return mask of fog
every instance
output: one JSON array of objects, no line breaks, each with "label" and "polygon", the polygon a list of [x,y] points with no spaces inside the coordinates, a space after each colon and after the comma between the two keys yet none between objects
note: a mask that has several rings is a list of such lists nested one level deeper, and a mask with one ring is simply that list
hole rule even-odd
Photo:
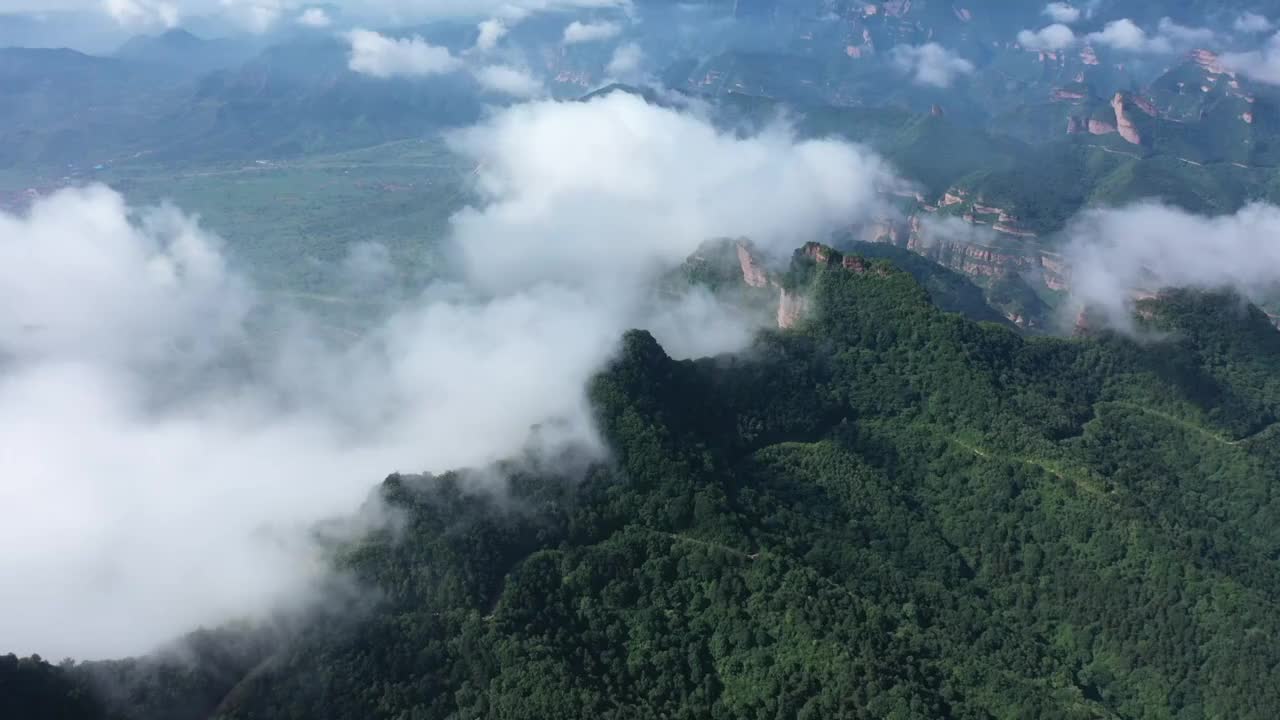
[{"label": "fog", "polygon": [[[882,161],[858,147],[832,141],[800,141],[782,124],[749,138],[721,134],[694,112],[662,109],[619,92],[587,103],[533,103],[504,110],[452,139],[454,148],[481,167],[476,179],[480,203],[457,214],[446,244],[462,269],[341,344],[327,338],[318,319],[272,306],[199,221],[175,208],[133,208],[104,186],[62,191],[19,216],[0,215],[0,467],[0,492],[0,633],[7,651],[93,659],[141,653],[195,628],[307,601],[325,566],[307,531],[319,520],[353,513],[386,474],[484,465],[528,447],[531,426],[554,419],[558,435],[540,441],[598,447],[583,389],[628,327],[650,327],[674,355],[702,355],[741,348],[758,322],[702,293],[655,297],[650,282],[709,238],[746,235],[778,252],[878,213],[875,187],[894,181]],[[372,245],[358,245],[348,261],[352,287],[376,287],[386,255]]]},{"label": "fog", "polygon": [[1071,268],[1071,289],[1077,302],[1099,310],[1110,324],[1123,329],[1132,327],[1131,300],[1135,291],[1157,291],[1166,287],[1185,287],[1201,289],[1232,289],[1248,297],[1257,298],[1275,290],[1280,277],[1280,207],[1261,203],[1250,204],[1234,214],[1209,217],[1158,203],[1144,203],[1121,208],[1087,211],[1068,226],[1065,256]]}]

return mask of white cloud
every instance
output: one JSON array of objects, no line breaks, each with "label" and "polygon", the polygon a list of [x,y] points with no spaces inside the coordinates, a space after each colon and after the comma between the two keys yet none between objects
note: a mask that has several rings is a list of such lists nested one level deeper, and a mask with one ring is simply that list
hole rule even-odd
[{"label": "white cloud", "polygon": [[265,33],[275,25],[288,9],[293,8],[296,4],[296,0],[220,0],[221,10],[224,15],[250,32],[257,34]]},{"label": "white cloud", "polygon": [[181,16],[178,5],[160,0],[102,0],[102,9],[120,25],[132,28],[145,28],[149,26],[156,26],[173,29],[179,23]]},{"label": "white cloud", "polygon": [[1151,38],[1130,19],[1125,18],[1107,23],[1102,31],[1092,33],[1087,36],[1089,40],[1096,43],[1117,49],[1138,52],[1169,52],[1173,49],[1167,42],[1160,38]]},{"label": "white cloud", "polygon": [[480,22],[477,27],[478,35],[474,46],[477,51],[485,52],[493,50],[501,39],[507,35],[509,31],[507,24],[500,19],[492,18]]},{"label": "white cloud", "polygon": [[324,28],[328,27],[332,24],[332,20],[328,13],[322,8],[313,7],[307,9],[300,14],[297,19],[298,24],[309,27],[316,28]]},{"label": "white cloud", "polygon": [[454,72],[462,67],[462,63],[447,48],[431,45],[420,37],[404,38],[391,38],[369,30],[357,29],[345,34],[351,49],[348,65],[352,71],[380,78],[399,76],[424,76]]},{"label": "white cloud", "polygon": [[[275,26],[283,17],[295,17],[316,0],[0,0],[0,13],[40,14],[55,11],[75,11],[100,14],[127,29],[176,26],[182,18],[210,17],[227,19],[252,32],[262,32]],[[423,23],[443,19],[463,19],[494,17],[515,21],[543,12],[585,9],[631,13],[631,0],[330,0],[328,4],[340,9],[345,17],[360,20],[363,24],[390,27]]]},{"label": "white cloud", "polygon": [[1183,51],[1195,46],[1201,46],[1213,43],[1217,38],[1216,34],[1208,28],[1183,26],[1166,17],[1160,20],[1157,26],[1157,34],[1170,42],[1176,51]]},{"label": "white cloud", "polygon": [[582,9],[631,11],[632,0],[393,0],[350,0],[343,5],[351,5],[368,15],[374,16],[378,15],[401,22],[418,22],[431,19],[456,18],[496,17],[508,20],[518,20],[538,13]]},{"label": "white cloud", "polygon": [[1019,32],[1017,39],[1018,43],[1027,50],[1038,51],[1052,51],[1061,50],[1071,46],[1077,41],[1074,31],[1068,26],[1061,24],[1052,24],[1037,31],[1025,30]]},{"label": "white cloud", "polygon": [[1071,268],[1071,292],[1079,301],[1102,310],[1111,322],[1122,328],[1129,324],[1128,299],[1135,288],[1153,291],[1166,287],[1185,287],[1203,289],[1232,288],[1252,296],[1273,290],[1280,279],[1280,244],[1273,240],[1280,235],[1280,208],[1267,204],[1252,204],[1231,215],[1205,217],[1161,204],[1147,203],[1124,208],[1092,211],[1084,214],[1067,228],[1070,241],[1066,254]]},{"label": "white cloud", "polygon": [[1078,21],[1082,16],[1082,11],[1069,3],[1061,2],[1051,2],[1045,6],[1042,13],[1050,18],[1054,23],[1070,25]]},{"label": "white cloud", "polygon": [[[285,11],[298,6],[294,0],[92,0],[110,17],[118,24],[127,28],[143,28],[157,26],[169,28],[176,27],[183,17],[203,15],[221,15],[250,32],[263,33],[273,27]],[[76,5],[68,4],[68,9],[76,9]]]},{"label": "white cloud", "polygon": [[912,75],[913,82],[917,84],[938,87],[950,87],[957,76],[972,73],[974,69],[974,64],[936,43],[928,43],[920,46],[899,45],[893,48],[891,56],[896,67],[901,71]]},{"label": "white cloud", "polygon": [[640,75],[645,58],[645,54],[639,43],[630,42],[623,44],[616,48],[607,66],[606,71],[611,78],[626,81],[636,80]]},{"label": "white cloud", "polygon": [[622,30],[621,24],[611,22],[601,22],[585,23],[578,21],[573,21],[565,29],[563,33],[563,43],[568,44],[575,44],[597,42],[618,36]]},{"label": "white cloud", "polygon": [[[302,317],[267,335],[248,329],[278,316],[224,260],[216,240],[175,209],[133,211],[107,189],[68,190],[36,203],[28,216],[0,215],[0,453],[0,631],[9,651],[90,658],[140,653],[198,625],[207,626],[305,598],[321,563],[305,532],[319,519],[350,513],[385,474],[481,465],[527,447],[535,424],[557,429],[559,441],[595,442],[583,389],[629,327],[650,327],[675,355],[706,354],[743,346],[752,323],[700,292],[672,300],[651,293],[651,278],[713,237],[751,236],[768,248],[787,249],[882,212],[875,187],[894,181],[882,160],[838,140],[800,141],[783,125],[751,137],[721,133],[704,119],[618,93],[583,103],[538,102],[509,108],[453,138],[454,149],[476,165],[480,203],[455,215],[447,242],[464,267],[459,283],[438,285],[371,326],[362,339],[337,347]],[[365,281],[378,276],[381,253],[361,245],[348,265]]]},{"label": "white cloud", "polygon": [[1241,73],[1257,81],[1274,85],[1280,85],[1280,33],[1271,38],[1262,48],[1252,51],[1236,53],[1225,53],[1218,59],[1225,69]]},{"label": "white cloud", "polygon": [[526,70],[505,65],[492,65],[477,69],[474,74],[478,82],[486,89],[518,98],[527,98],[536,97],[544,94],[544,87],[542,82],[533,76]]},{"label": "white cloud", "polygon": [[1205,28],[1194,28],[1180,25],[1168,18],[1161,19],[1154,35],[1149,34],[1129,19],[1125,18],[1107,23],[1102,31],[1091,33],[1086,37],[1089,41],[1116,49],[1135,53],[1156,54],[1167,54],[1186,50],[1196,45],[1208,44],[1214,40],[1214,32]]},{"label": "white cloud", "polygon": [[[516,106],[479,126],[456,135],[455,146],[481,166],[480,189],[492,201],[484,210],[461,212],[453,222],[465,257],[495,283],[525,285],[547,279],[589,278],[607,288],[619,286],[618,274],[629,277],[657,262],[678,262],[702,240],[712,237],[751,237],[763,246],[787,250],[876,205],[875,182],[885,182],[892,174],[876,156],[836,140],[798,141],[787,127],[773,127],[758,136],[743,139],[719,133],[705,119],[653,106],[627,93],[616,93],[584,103],[543,102]],[[610,262],[601,264],[600,252],[607,252]]]},{"label": "white cloud", "polygon": [[1250,12],[1245,12],[1236,18],[1233,25],[1234,29],[1238,32],[1254,34],[1269,32],[1274,28],[1274,24],[1266,17],[1256,13]]}]

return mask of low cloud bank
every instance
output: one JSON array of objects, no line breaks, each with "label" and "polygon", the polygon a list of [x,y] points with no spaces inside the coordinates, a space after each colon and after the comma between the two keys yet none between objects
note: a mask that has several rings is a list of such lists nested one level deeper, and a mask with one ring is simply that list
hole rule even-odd
[{"label": "low cloud bank", "polygon": [[[509,108],[453,138],[455,149],[477,163],[481,203],[456,215],[448,242],[463,269],[457,281],[439,283],[345,344],[330,342],[316,321],[274,309],[226,257],[218,240],[176,208],[136,209],[104,186],[62,191],[20,216],[0,215],[0,498],[0,633],[7,651],[96,659],[144,652],[189,630],[301,602],[325,569],[307,530],[321,519],[352,513],[385,474],[482,465],[527,448],[538,423],[557,429],[544,443],[598,446],[584,392],[586,380],[608,360],[623,329],[649,326],[676,355],[701,355],[737,349],[749,339],[754,322],[699,292],[679,297],[654,296],[651,280],[711,237],[747,236],[779,252],[879,213],[876,186],[894,182],[884,162],[858,147],[835,141],[802,141],[781,124],[749,138],[722,134],[696,114],[651,106],[632,96],[617,93],[585,103],[540,102]],[[379,252],[360,245],[349,263],[357,283],[378,277]]]},{"label": "low cloud bank", "polygon": [[1232,215],[1203,216],[1158,203],[1146,203],[1120,208],[1085,212],[1067,228],[1069,243],[1065,254],[1071,269],[1072,294],[1080,303],[1100,310],[1111,324],[1122,329],[1131,327],[1131,300],[1136,290],[1155,291],[1168,287],[1208,289],[1230,288],[1254,298],[1276,291],[1280,283],[1280,207],[1261,203],[1250,204]]}]

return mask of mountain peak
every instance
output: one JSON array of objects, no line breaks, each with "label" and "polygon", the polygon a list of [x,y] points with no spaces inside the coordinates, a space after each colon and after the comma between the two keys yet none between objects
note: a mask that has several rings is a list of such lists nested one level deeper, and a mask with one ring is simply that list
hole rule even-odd
[{"label": "mountain peak", "polygon": [[182,28],[174,28],[155,35],[141,35],[135,36],[129,40],[117,51],[117,55],[123,57],[135,57],[157,52],[171,52],[194,48],[206,43],[203,39]]}]

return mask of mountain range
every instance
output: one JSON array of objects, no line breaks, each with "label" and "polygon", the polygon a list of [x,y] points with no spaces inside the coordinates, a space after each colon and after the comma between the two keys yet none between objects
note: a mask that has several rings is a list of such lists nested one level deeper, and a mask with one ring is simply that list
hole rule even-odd
[{"label": "mountain range", "polygon": [[[1274,259],[1271,209],[1280,202],[1280,89],[1238,63],[1239,52],[1266,52],[1280,2],[1064,3],[931,0],[636,0],[621,9],[606,3],[532,3],[517,13],[367,31],[396,62],[361,66],[347,17],[331,5],[333,27],[222,37],[175,28],[92,53],[45,47],[0,48],[0,192],[0,226],[18,236],[43,196],[103,180],[93,233],[117,220],[151,283],[209,290],[136,332],[146,341],[193,313],[203,325],[156,350],[157,357],[198,355],[228,305],[251,305],[228,353],[201,367],[218,381],[128,366],[126,389],[159,385],[228,401],[190,406],[157,392],[109,417],[121,426],[155,429],[136,443],[182,489],[200,468],[168,464],[166,431],[199,449],[209,415],[233,420],[233,441],[268,456],[276,440],[325,460],[322,443],[369,426],[426,445],[443,441],[404,420],[403,405],[447,405],[445,383],[498,388],[590,375],[580,400],[590,439],[558,441],[571,421],[557,415],[527,429],[505,392],[496,404],[528,433],[524,449],[465,468],[368,476],[366,501],[297,534],[320,555],[306,603],[198,629],[150,653],[105,659],[0,656],[0,717],[73,720],[591,718],[890,718],[894,720],[1268,720],[1280,716],[1280,351],[1274,270],[1232,273]],[[776,142],[806,161],[777,175],[803,185],[834,156],[883,166],[858,204],[854,177],[769,236],[708,233],[657,260],[623,246],[634,234],[569,244],[603,214],[650,228],[703,228],[701,210],[724,199],[669,170],[690,170],[675,135],[751,153]],[[700,334],[748,328],[738,351],[701,357],[632,324],[586,371],[538,361],[542,343],[597,343],[594,315],[547,318],[563,306],[627,306],[628,294],[696,316]],[[569,167],[611,154],[600,133],[502,134],[548,123],[536,109],[595,109],[620,98],[609,119],[663,158],[651,167],[639,151],[583,181]],[[19,370],[45,369],[40,325],[0,334],[0,393]],[[127,361],[76,336],[63,369],[114,370]],[[366,376],[442,372],[444,383],[396,397]],[[501,348],[514,327],[534,338],[502,362],[478,362],[457,344]],[[276,457],[298,483],[270,487],[301,506],[320,483]],[[715,192],[750,197],[748,184],[708,159]],[[293,323],[304,303],[258,308],[258,297],[299,297],[330,309]],[[498,424],[478,410],[443,423],[483,436]],[[74,246],[52,264],[85,264],[96,283],[95,245]],[[89,384],[67,384],[75,417],[97,411]],[[504,93],[482,79],[495,66],[530,82]],[[253,491],[219,479],[215,495],[252,503]],[[285,376],[257,399],[248,371]],[[1099,218],[1111,209],[1138,217],[1108,234]],[[528,241],[527,255],[490,241],[501,231]],[[527,268],[544,259],[561,258],[552,282]],[[0,40],[29,24],[0,16]],[[1097,253],[1094,268],[1073,267],[1082,246]],[[634,119],[665,111],[659,133]],[[237,262],[265,292],[241,288]],[[294,537],[253,526],[271,545]],[[569,196],[567,217],[541,217]],[[333,366],[306,361],[336,347]],[[1240,30],[1247,11],[1268,29]],[[593,192],[618,181],[618,198]]]},{"label": "mountain range", "polygon": [[35,659],[0,658],[0,686],[17,716],[57,707],[66,718],[462,717],[838,717],[987,718],[1268,717],[1280,701],[1274,653],[1277,534],[1273,523],[1280,336],[1262,313],[1228,296],[1170,291],[1139,306],[1142,322],[1168,338],[1153,344],[1083,327],[1076,338],[1025,339],[1009,328],[941,311],[918,281],[892,264],[810,243],[776,274],[743,273],[733,252],[700,254],[686,270],[689,281],[803,299],[804,308],[741,355],[676,362],[645,332],[629,332],[614,363],[592,381],[590,397],[613,454],[607,463],[515,459],[484,472],[496,485],[471,472],[387,478],[376,495],[405,513],[406,529],[335,549],[334,561],[381,593],[377,605],[297,627],[231,628],[192,637],[186,656],[52,666]]}]

